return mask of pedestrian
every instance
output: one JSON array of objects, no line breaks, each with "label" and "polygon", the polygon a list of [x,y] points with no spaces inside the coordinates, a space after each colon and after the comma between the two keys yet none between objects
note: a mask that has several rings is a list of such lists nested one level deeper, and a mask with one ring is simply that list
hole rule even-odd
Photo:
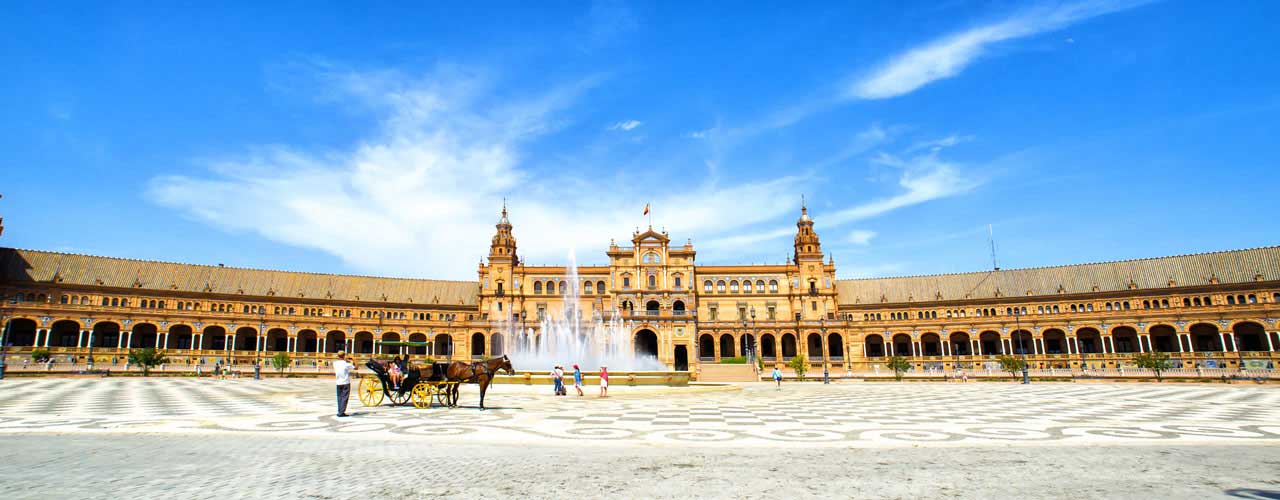
[{"label": "pedestrian", "polygon": [[564,390],[563,381],[563,371],[561,365],[554,365],[551,375],[553,380],[554,388],[553,388],[555,396],[561,396]]},{"label": "pedestrian", "polygon": [[579,365],[575,364],[573,365],[574,371],[573,378],[574,376],[575,389],[579,397],[585,396],[582,389],[583,381],[582,374]]},{"label": "pedestrian", "polygon": [[351,388],[350,381],[350,373],[356,370],[354,365],[346,360],[346,353],[343,351],[338,351],[338,361],[333,363],[335,378],[337,402],[337,417],[347,417],[346,410]]},{"label": "pedestrian", "polygon": [[220,361],[216,362],[215,363],[215,368],[214,373],[216,378],[220,379],[222,378],[221,373],[221,365]]},{"label": "pedestrian", "polygon": [[[202,365],[197,364],[196,367],[196,373],[197,377],[201,377],[202,375]],[[127,362],[126,364],[126,370],[128,369]]]},{"label": "pedestrian", "polygon": [[775,367],[772,373],[772,377],[777,385],[777,390],[780,390],[780,387],[782,379],[783,378],[782,373],[779,368],[775,366]]},{"label": "pedestrian", "polygon": [[823,371],[823,376],[824,384],[830,384],[830,379],[829,374],[828,367],[824,362]]},{"label": "pedestrian", "polygon": [[608,392],[609,376],[607,366],[602,365],[600,369],[599,376],[600,397],[608,397]]}]

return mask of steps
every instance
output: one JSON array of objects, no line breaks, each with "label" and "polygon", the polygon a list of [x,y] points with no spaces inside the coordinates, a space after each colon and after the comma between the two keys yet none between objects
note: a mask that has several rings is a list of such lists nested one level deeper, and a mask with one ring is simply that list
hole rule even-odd
[{"label": "steps", "polygon": [[702,363],[699,368],[698,382],[748,382],[759,381],[753,366],[749,364],[722,364]]}]

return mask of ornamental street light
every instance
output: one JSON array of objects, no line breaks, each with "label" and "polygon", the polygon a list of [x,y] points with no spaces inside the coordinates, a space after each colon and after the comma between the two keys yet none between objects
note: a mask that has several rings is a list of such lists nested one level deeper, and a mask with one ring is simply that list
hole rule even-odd
[{"label": "ornamental street light", "polygon": [[1020,308],[1015,308],[1014,310],[1016,333],[1019,333],[1019,349],[1021,352],[1023,383],[1024,385],[1029,384],[1029,375],[1024,338],[1021,334],[1020,321]]}]

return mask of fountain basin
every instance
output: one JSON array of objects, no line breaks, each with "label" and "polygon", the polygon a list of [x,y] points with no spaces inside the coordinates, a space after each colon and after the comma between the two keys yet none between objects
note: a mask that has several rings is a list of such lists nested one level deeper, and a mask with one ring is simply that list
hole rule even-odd
[{"label": "fountain basin", "polygon": [[[636,371],[618,372],[610,371],[610,387],[623,386],[687,386],[690,381],[690,372],[682,371]],[[494,379],[494,383],[503,384],[536,385],[553,385],[553,381],[549,371],[544,372],[524,371],[517,370],[516,375],[499,374]],[[598,372],[583,372],[584,387],[597,387],[599,383]],[[573,383],[572,372],[566,372],[565,385],[571,387]]]}]

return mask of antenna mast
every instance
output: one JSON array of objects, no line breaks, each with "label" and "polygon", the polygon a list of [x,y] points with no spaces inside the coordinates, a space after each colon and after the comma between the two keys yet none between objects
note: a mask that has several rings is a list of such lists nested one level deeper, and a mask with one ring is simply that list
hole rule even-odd
[{"label": "antenna mast", "polygon": [[989,234],[989,243],[991,251],[991,257],[994,270],[998,271],[1000,269],[998,265],[996,254],[996,248],[994,242],[993,228],[992,224],[988,224]]}]

